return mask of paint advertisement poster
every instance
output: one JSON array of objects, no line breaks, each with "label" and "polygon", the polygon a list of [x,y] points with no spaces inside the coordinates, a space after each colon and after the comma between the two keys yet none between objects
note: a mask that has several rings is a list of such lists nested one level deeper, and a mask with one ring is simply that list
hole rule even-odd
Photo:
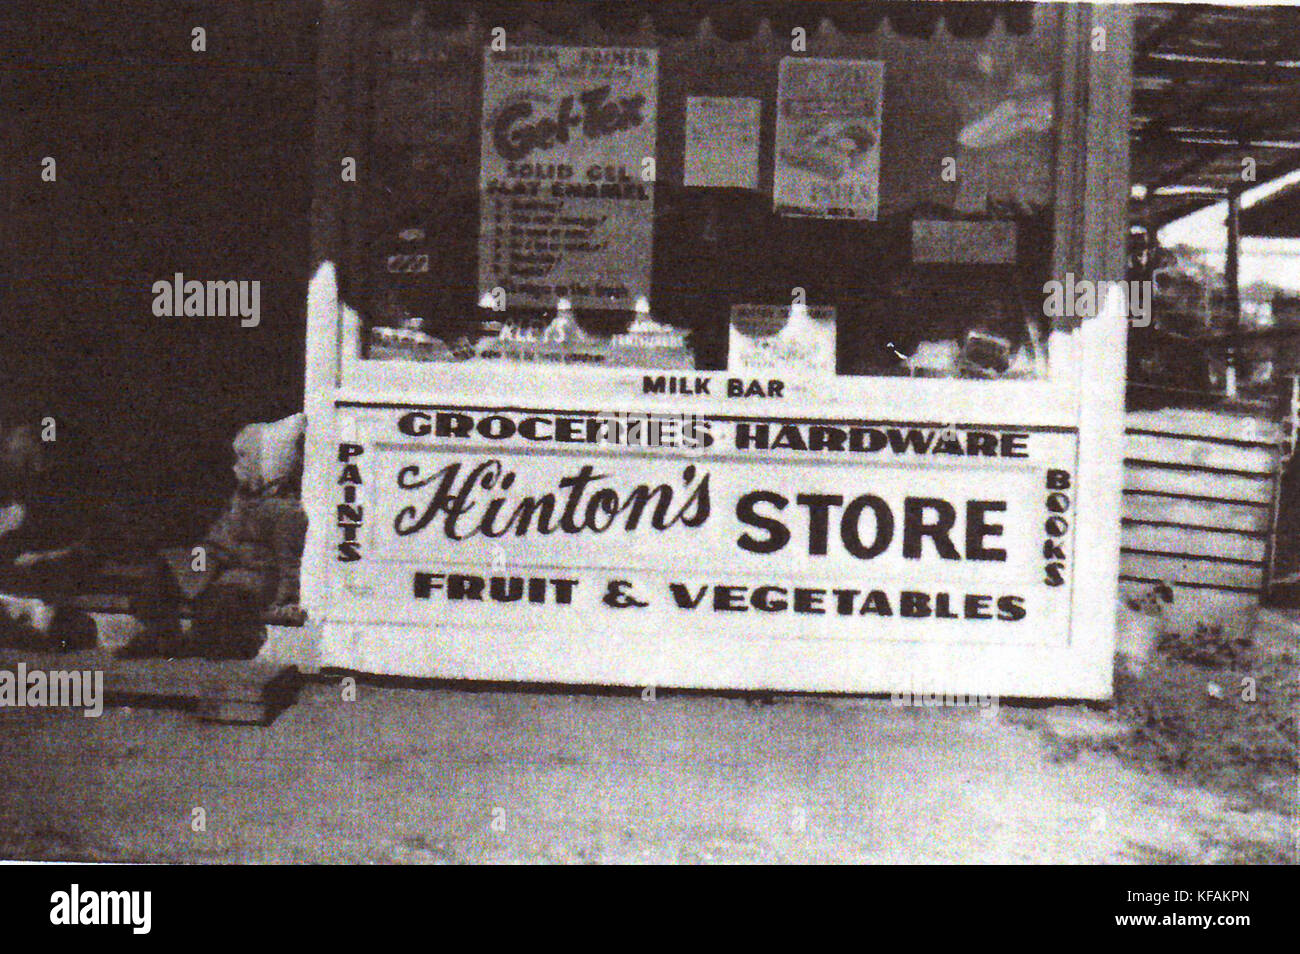
[{"label": "paint advertisement poster", "polygon": [[757,189],[761,104],[758,99],[743,97],[686,97],[684,184],[689,187],[711,187]]},{"label": "paint advertisement poster", "polygon": [[657,53],[654,49],[516,46],[504,50],[485,49],[480,174],[480,225],[478,267],[480,296],[504,294],[506,307],[552,307],[566,297],[574,308],[631,310],[638,297],[649,297],[652,258],[654,161],[656,153]]},{"label": "paint advertisement poster", "polygon": [[779,66],[774,173],[774,206],[778,215],[875,221],[879,207],[881,119],[885,68],[882,61],[786,57]]}]

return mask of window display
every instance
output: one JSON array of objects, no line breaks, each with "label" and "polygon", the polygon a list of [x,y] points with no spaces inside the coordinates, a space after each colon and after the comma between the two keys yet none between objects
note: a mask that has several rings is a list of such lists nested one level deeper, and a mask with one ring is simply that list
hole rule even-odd
[{"label": "window display", "polygon": [[[488,361],[568,366],[724,370],[751,366],[759,354],[832,320],[830,373],[834,376],[950,377],[985,381],[1042,378],[1049,366],[1050,321],[1033,305],[1050,265],[1058,14],[1048,6],[1035,8],[1031,32],[966,38],[877,34],[814,37],[807,54],[792,54],[777,41],[736,43],[695,36],[657,39],[655,46],[602,47],[526,42],[499,51],[451,36],[388,30],[375,90],[374,181],[365,198],[370,272],[365,282],[365,358],[449,364]],[[745,325],[758,307],[796,330],[763,333]],[[442,106],[461,96],[480,105],[477,116],[454,115]]]}]

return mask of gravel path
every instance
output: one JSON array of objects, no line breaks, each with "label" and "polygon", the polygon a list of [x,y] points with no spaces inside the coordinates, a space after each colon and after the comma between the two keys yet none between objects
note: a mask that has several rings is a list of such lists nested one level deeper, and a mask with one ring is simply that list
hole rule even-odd
[{"label": "gravel path", "polygon": [[[1088,752],[1062,759],[1034,730],[1007,721],[1008,711],[897,709],[888,704],[796,699],[766,705],[708,696],[622,696],[357,687],[357,700],[344,702],[338,685],[318,682],[305,687],[299,701],[268,728],[215,727],[169,711],[108,709],[99,720],[59,711],[10,710],[0,714],[0,854],[6,857],[204,861],[498,862],[1038,862],[1215,861],[1233,858],[1230,844],[1293,845],[1287,820],[1267,812],[1234,813],[1215,795],[1121,767],[1112,757]],[[200,808],[205,830],[194,831]]]}]

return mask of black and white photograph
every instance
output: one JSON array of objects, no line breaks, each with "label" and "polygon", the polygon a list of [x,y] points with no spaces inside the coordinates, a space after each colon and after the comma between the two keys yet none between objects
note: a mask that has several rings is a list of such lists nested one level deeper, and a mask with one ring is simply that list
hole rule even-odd
[{"label": "black and white photograph", "polygon": [[[1267,4],[742,0],[9,0],[0,12],[0,849],[5,872],[43,886],[29,906],[0,902],[10,920],[144,936],[200,868],[224,891],[241,884],[229,865],[1063,865],[1108,869],[1081,904],[1093,927],[1183,926],[1235,938],[1268,893],[1234,872],[1300,861],[1297,743],[1300,648],[1300,5]],[[1164,867],[1210,865],[1233,870],[1178,879]],[[1013,902],[990,894],[977,910],[996,917]],[[116,870],[149,890],[114,893]]]}]

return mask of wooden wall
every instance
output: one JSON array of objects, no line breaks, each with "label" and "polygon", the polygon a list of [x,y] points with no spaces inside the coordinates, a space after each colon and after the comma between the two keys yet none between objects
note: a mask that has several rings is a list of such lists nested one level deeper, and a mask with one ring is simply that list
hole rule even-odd
[{"label": "wooden wall", "polygon": [[1200,602],[1236,603],[1261,593],[1269,579],[1282,457],[1280,426],[1272,421],[1214,411],[1164,409],[1127,414],[1120,580],[1122,589],[1130,592],[1162,580],[1175,585],[1176,592],[1192,591]]}]

